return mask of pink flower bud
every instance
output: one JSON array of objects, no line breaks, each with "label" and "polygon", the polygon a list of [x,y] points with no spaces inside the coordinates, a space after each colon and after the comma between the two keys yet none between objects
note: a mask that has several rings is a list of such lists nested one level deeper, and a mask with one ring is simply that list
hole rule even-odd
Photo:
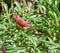
[{"label": "pink flower bud", "polygon": [[23,27],[30,27],[30,25],[28,21],[26,21],[17,15],[13,15],[13,16],[17,23],[18,24]]},{"label": "pink flower bud", "polygon": [[5,49],[6,48],[1,48],[2,53],[7,53]]}]

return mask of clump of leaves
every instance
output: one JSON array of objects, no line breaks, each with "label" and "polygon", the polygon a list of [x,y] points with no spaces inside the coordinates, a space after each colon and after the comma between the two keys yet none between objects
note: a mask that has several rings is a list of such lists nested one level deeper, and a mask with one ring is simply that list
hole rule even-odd
[{"label": "clump of leaves", "polygon": [[[4,12],[0,14],[0,48],[6,48],[6,51],[9,53],[60,53],[60,32],[59,34],[60,30],[60,23],[59,25],[60,21],[60,12],[58,8],[60,7],[58,7],[60,3],[59,3],[60,1],[58,0],[42,0],[36,1],[38,0],[34,1],[36,3],[37,8],[36,8],[34,8],[35,6],[33,2],[31,1],[27,2],[29,3],[29,5],[22,3],[16,1],[14,2],[15,6],[13,9],[13,10],[12,12],[12,8],[9,8],[8,10],[8,5],[6,3],[2,2],[2,4],[4,8]],[[28,20],[31,26],[31,28],[23,28],[19,29],[17,26],[15,21],[12,17],[13,14],[17,14],[23,18],[24,20]],[[37,9],[38,8],[39,9],[39,13],[35,13],[37,12]],[[28,6],[30,10],[27,10]]]}]

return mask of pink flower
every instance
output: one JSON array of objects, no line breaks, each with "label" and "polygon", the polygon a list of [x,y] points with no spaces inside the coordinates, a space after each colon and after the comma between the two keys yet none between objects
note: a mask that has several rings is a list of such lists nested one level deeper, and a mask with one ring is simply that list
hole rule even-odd
[{"label": "pink flower", "polygon": [[18,25],[22,26],[23,27],[30,27],[30,25],[28,21],[26,21],[17,15],[13,15],[14,18]]},{"label": "pink flower", "polygon": [[6,48],[1,48],[2,53],[7,53],[5,49]]}]

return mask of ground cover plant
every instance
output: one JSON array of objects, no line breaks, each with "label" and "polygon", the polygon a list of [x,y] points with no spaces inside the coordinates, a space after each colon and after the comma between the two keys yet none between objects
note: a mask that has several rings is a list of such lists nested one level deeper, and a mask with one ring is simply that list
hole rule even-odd
[{"label": "ground cover plant", "polygon": [[[7,0],[1,0],[0,3],[0,53],[60,53],[60,7],[59,9],[60,5],[60,0],[16,0],[18,1],[14,0],[5,1]],[[23,20],[29,22],[30,27],[29,25],[29,27],[24,27],[25,26],[23,23],[23,27],[21,26],[20,25],[22,24],[18,25],[18,24],[14,18],[13,18],[14,16],[12,15],[16,15],[20,17],[19,18],[21,17]]]}]

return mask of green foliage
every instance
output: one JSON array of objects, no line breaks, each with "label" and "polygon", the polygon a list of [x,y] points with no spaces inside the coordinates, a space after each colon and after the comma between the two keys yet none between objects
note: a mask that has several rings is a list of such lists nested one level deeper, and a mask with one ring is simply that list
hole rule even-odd
[{"label": "green foliage", "polygon": [[[29,0],[29,5],[24,4],[20,2],[15,1],[15,3],[14,1],[15,7],[13,8],[13,12],[12,14],[12,10],[11,6],[8,10],[8,6],[7,4],[3,2],[2,4],[4,8],[4,13],[3,11],[0,15],[0,48],[2,47],[7,48],[5,49],[9,52],[7,53],[60,53],[60,12],[58,8],[59,8],[60,2],[59,0],[41,0],[37,1],[37,0],[33,2],[38,3],[36,5],[39,10],[39,14],[37,11],[38,10],[34,8],[35,6],[35,4],[34,3],[30,1]],[[24,19],[30,22],[31,26],[30,28],[23,28],[19,29],[17,26],[15,21],[12,16],[13,14],[17,14],[23,18]],[[36,31],[38,31],[42,33],[43,34],[38,34]],[[35,30],[35,31],[33,30],[31,29],[34,28]],[[42,32],[43,30],[43,33]]]}]

